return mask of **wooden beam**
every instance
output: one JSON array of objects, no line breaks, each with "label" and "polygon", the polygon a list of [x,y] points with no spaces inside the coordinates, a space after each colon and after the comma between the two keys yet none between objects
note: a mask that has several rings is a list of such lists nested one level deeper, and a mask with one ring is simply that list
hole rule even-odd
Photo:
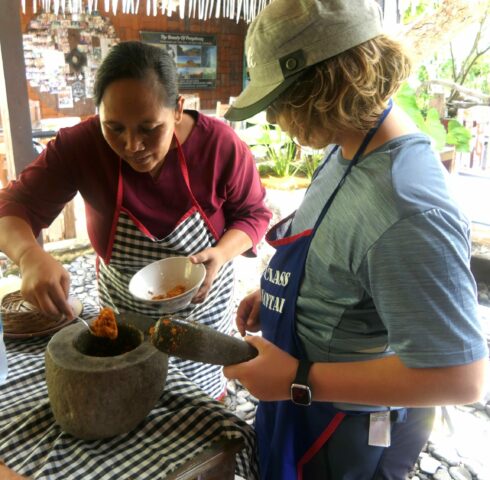
[{"label": "wooden beam", "polygon": [[36,154],[32,145],[32,130],[30,116],[22,37],[19,0],[2,0],[0,19],[0,111],[2,119],[4,141],[6,148],[7,165],[11,176],[15,177],[21,170],[35,158]]}]

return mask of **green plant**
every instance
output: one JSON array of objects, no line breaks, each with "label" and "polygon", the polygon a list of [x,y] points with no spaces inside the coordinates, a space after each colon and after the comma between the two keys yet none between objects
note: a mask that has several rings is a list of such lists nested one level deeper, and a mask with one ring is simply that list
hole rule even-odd
[{"label": "green plant", "polygon": [[247,128],[240,133],[241,138],[248,144],[258,161],[258,167],[260,175],[269,174],[280,177],[287,177],[296,173],[299,169],[301,165],[297,161],[298,148],[294,141],[276,125],[256,121],[251,127]]},{"label": "green plant", "polygon": [[429,7],[437,5],[438,1],[424,0],[420,0],[416,2],[411,2],[405,3],[405,9],[402,13],[402,18],[404,25],[412,21],[425,11]]},{"label": "green plant", "polygon": [[395,97],[396,102],[411,118],[419,129],[428,135],[434,140],[435,148],[439,151],[443,149],[445,145],[454,145],[457,152],[466,152],[470,151],[470,146],[471,134],[469,130],[454,119],[450,119],[447,124],[447,130],[442,122],[438,112],[435,108],[428,108],[426,114],[424,115],[422,108],[418,105],[416,91],[407,84],[404,84]]},{"label": "green plant", "polygon": [[300,172],[305,175],[308,179],[312,179],[314,173],[318,167],[321,161],[324,159],[325,155],[323,151],[311,150],[303,150],[301,153],[301,160]]},{"label": "green plant", "polygon": [[457,152],[469,152],[470,150],[471,132],[466,128],[460,124],[457,120],[451,119],[448,123],[448,129],[446,141],[447,145],[454,145]]}]

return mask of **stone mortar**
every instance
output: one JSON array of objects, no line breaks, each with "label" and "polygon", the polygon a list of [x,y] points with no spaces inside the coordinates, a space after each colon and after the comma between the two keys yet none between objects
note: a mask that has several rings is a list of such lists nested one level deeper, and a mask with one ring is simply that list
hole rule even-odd
[{"label": "stone mortar", "polygon": [[57,332],[48,343],[45,354],[46,378],[50,403],[56,421],[64,431],[80,439],[89,440],[112,437],[132,430],[143,420],[154,406],[163,392],[167,374],[168,356],[143,339],[143,334],[135,328],[120,325],[120,332],[129,331],[133,349],[124,353],[113,356],[94,356],[92,338],[95,343],[100,340],[92,336],[82,324],[73,324]]}]

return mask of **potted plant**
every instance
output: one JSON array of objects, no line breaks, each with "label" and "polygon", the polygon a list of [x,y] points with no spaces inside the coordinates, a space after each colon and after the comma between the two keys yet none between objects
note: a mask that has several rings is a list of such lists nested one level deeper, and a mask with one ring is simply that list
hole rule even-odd
[{"label": "potted plant", "polygon": [[263,184],[267,187],[278,189],[305,188],[311,180],[311,175],[305,174],[312,168],[305,169],[301,156],[301,148],[278,126],[267,123],[262,115],[258,115],[249,122],[252,125],[238,132],[242,140],[248,144],[256,159],[258,168]]},{"label": "potted plant", "polygon": [[417,101],[416,91],[407,84],[404,84],[395,97],[396,102],[410,117],[421,131],[425,133],[433,139],[435,149],[440,153],[441,159],[450,172],[453,169],[455,152],[470,152],[471,132],[459,122],[455,119],[442,120],[437,109],[432,107],[427,108],[425,114],[423,108],[420,107]]}]

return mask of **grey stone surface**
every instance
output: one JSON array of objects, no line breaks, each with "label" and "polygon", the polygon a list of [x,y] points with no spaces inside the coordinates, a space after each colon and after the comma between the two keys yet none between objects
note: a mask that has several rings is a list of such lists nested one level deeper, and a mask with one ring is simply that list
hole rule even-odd
[{"label": "grey stone surface", "polygon": [[433,477],[436,480],[451,480],[451,477],[448,471],[445,467],[441,467],[443,468],[439,468]]},{"label": "grey stone surface", "polygon": [[451,466],[455,466],[459,464],[461,460],[457,452],[455,447],[451,445],[446,445],[441,443],[434,445],[434,449],[430,449],[431,455],[436,458]]},{"label": "grey stone surface", "polygon": [[467,469],[462,466],[457,466],[455,467],[451,467],[449,470],[450,476],[455,480],[472,480],[472,477],[473,478],[471,474]]},{"label": "grey stone surface", "polygon": [[425,473],[429,474],[433,474],[437,472],[437,471],[441,465],[441,462],[427,454],[423,453],[422,453],[420,457],[419,466],[420,470]]},{"label": "grey stone surface", "polygon": [[46,349],[46,379],[50,404],[56,421],[64,431],[78,438],[89,440],[111,437],[134,429],[146,416],[156,403],[164,388],[167,372],[168,357],[147,342],[142,342],[134,349],[120,355],[100,357],[86,354],[77,347],[79,336],[86,332],[85,327],[77,323],[64,328],[52,337]]}]

